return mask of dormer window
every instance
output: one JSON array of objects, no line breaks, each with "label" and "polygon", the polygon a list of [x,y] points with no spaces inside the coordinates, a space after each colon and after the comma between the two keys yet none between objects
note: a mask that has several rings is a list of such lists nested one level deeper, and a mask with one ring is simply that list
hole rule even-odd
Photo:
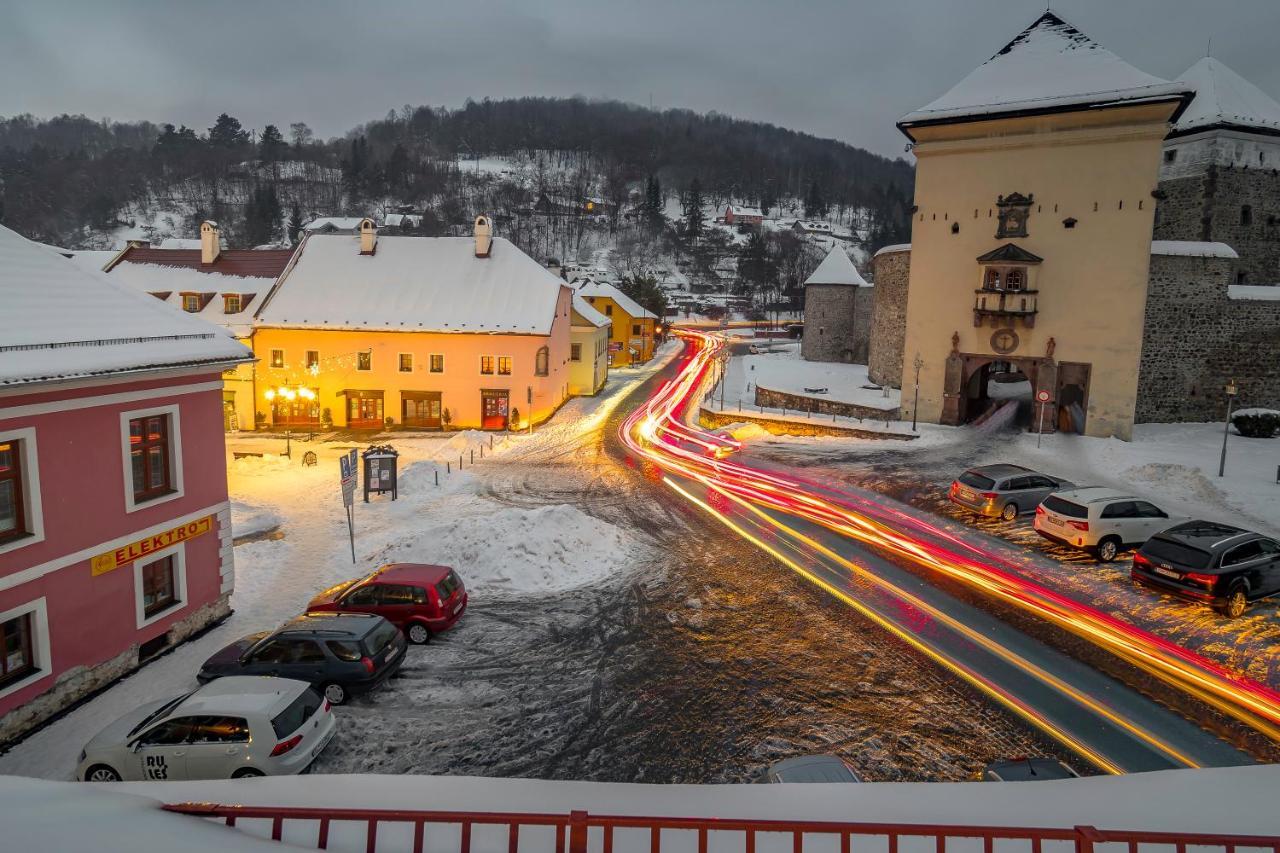
[{"label": "dormer window", "polygon": [[230,293],[232,294],[224,294],[224,314],[234,314],[239,313],[242,309],[242,298],[240,294]]},{"label": "dormer window", "polygon": [[191,313],[198,313],[201,309],[200,298],[198,294],[184,294],[182,297],[182,306],[184,311]]}]

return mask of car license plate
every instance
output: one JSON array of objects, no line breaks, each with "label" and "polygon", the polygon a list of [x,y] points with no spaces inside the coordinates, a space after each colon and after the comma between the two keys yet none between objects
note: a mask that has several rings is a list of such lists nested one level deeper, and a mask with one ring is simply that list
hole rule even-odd
[{"label": "car license plate", "polygon": [[959,495],[966,500],[970,500],[974,499],[975,495],[971,490],[961,488],[958,492]]},{"label": "car license plate", "polygon": [[1051,515],[1046,515],[1045,518],[1046,522],[1052,526],[1060,528],[1064,526],[1062,521],[1055,517]]},{"label": "car license plate", "polygon": [[1156,574],[1166,577],[1177,579],[1181,579],[1181,573],[1161,567],[1156,567],[1154,570]]},{"label": "car license plate", "polygon": [[463,602],[459,602],[453,609],[453,613],[456,615],[462,610],[463,606]]}]

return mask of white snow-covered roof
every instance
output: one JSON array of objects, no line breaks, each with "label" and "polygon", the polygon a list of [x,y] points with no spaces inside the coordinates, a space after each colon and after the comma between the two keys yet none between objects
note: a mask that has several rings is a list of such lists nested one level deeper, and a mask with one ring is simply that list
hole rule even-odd
[{"label": "white snow-covered roof", "polygon": [[303,225],[304,230],[310,232],[328,229],[350,231],[357,231],[364,217],[318,217]]},{"label": "white snow-covered roof", "polygon": [[1151,255],[1199,257],[1234,259],[1239,257],[1236,251],[1226,244],[1218,242],[1184,241],[1171,241],[1157,240],[1151,242]]},{"label": "white snow-covered roof", "polygon": [[656,314],[645,309],[615,286],[606,282],[598,282],[586,278],[577,287],[577,293],[584,297],[604,297],[612,300],[629,315],[636,318],[643,317],[658,319]]},{"label": "white snow-covered roof", "polygon": [[83,270],[56,252],[32,242],[6,228],[0,227],[0,350],[0,387],[200,364],[227,364],[251,360],[252,353],[222,330],[194,316],[186,316],[104,274]]},{"label": "white snow-covered roof", "polygon": [[816,221],[796,220],[795,225],[807,231],[830,234],[834,231],[833,226],[829,223],[821,221]]},{"label": "white snow-covered roof", "polygon": [[601,328],[612,324],[610,318],[598,311],[579,294],[575,292],[572,297],[572,310],[588,324],[596,328]]},{"label": "white snow-covered roof", "polygon": [[[225,328],[236,338],[247,338],[251,336],[253,314],[260,305],[274,282],[272,278],[234,276],[192,269],[140,263],[121,263],[114,266],[107,275],[115,280],[123,282],[133,289],[150,295],[171,306],[175,310],[194,315]],[[213,293],[198,312],[184,312],[182,295],[184,293]],[[222,294],[234,293],[242,296],[241,310],[234,314],[226,314]]]},{"label": "white snow-covered roof", "polygon": [[1233,300],[1260,301],[1280,301],[1280,285],[1234,285],[1228,285],[1228,297]]},{"label": "white snow-covered roof", "polygon": [[911,243],[904,244],[894,244],[885,246],[881,248],[874,253],[873,257],[878,257],[885,254],[907,252],[911,252]]},{"label": "white snow-covered roof", "polygon": [[996,116],[1007,113],[1052,111],[1088,107],[1127,101],[1176,98],[1190,91],[1188,84],[1170,82],[1141,71],[1104,48],[1048,10],[997,53],[936,100],[898,120],[900,127],[923,123]]},{"label": "white snow-covered roof", "polygon": [[255,315],[255,325],[284,328],[409,331],[485,334],[550,334],[563,282],[505,238],[494,237],[489,258],[476,258],[473,237],[425,237],[379,236],[373,255],[361,255],[358,235],[309,234],[299,249],[292,269],[287,270]]},{"label": "white snow-covered roof", "polygon": [[1196,95],[1174,126],[1174,133],[1184,133],[1199,129],[1224,125],[1262,129],[1280,133],[1280,104],[1266,93],[1215,58],[1204,56],[1179,77],[1179,81],[1194,88]]},{"label": "white snow-covered roof", "polygon": [[804,283],[805,285],[816,284],[830,284],[866,287],[870,286],[861,275],[842,247],[837,244],[828,253],[824,259]]},{"label": "white snow-covered roof", "polygon": [[763,217],[764,214],[760,208],[734,204],[729,204],[726,211],[731,210],[735,216]]}]

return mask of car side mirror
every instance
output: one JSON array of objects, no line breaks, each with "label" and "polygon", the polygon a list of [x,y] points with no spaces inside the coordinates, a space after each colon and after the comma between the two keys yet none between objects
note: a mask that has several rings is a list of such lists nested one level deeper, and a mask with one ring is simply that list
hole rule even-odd
[{"label": "car side mirror", "polygon": [[132,742],[131,747],[131,752],[135,754],[139,752],[141,748],[142,744],[142,739],[138,738]]}]

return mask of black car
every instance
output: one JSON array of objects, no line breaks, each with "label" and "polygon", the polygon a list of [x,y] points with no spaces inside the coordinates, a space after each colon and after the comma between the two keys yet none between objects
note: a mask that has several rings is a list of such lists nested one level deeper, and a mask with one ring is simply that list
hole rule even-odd
[{"label": "black car", "polygon": [[1206,602],[1229,617],[1241,616],[1250,602],[1280,593],[1280,543],[1271,538],[1233,526],[1207,521],[1192,521],[1177,525],[1153,536],[1135,554],[1131,574],[1134,580],[1185,597]]},{"label": "black car", "polygon": [[273,632],[261,632],[244,637],[210,657],[202,666],[196,678],[203,684],[222,676],[235,675],[269,675],[309,682],[333,705],[343,704],[349,696],[372,690],[398,670],[405,655],[407,644],[400,630],[381,616],[351,613],[314,613],[294,618]]}]

